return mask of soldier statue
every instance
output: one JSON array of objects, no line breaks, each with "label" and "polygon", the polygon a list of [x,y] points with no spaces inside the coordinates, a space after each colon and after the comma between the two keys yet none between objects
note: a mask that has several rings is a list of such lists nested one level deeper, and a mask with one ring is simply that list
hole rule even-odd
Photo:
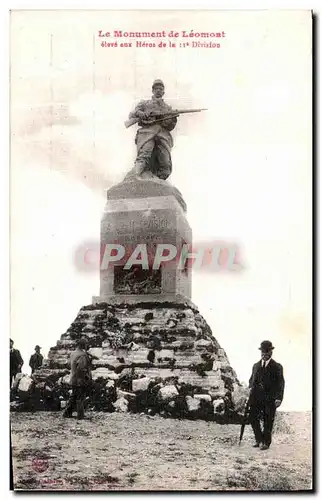
[{"label": "soldier statue", "polygon": [[152,89],[152,98],[149,100],[141,100],[129,116],[129,120],[125,122],[125,126],[129,127],[136,123],[139,125],[135,140],[137,148],[137,155],[134,167],[125,178],[135,177],[140,178],[158,178],[165,181],[170,175],[172,170],[171,153],[171,149],[173,146],[173,140],[170,133],[175,127],[177,123],[177,117],[183,113],[199,112],[202,109],[186,110],[179,111],[171,109],[173,108],[164,102],[163,98],[165,91],[165,87],[162,80],[158,79],[153,82]]}]

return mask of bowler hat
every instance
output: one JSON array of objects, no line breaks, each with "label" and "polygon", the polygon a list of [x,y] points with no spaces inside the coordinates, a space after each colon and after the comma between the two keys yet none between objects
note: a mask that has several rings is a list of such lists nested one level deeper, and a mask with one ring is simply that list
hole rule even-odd
[{"label": "bowler hat", "polygon": [[41,348],[38,344],[37,346],[36,344],[35,349],[41,349]]},{"label": "bowler hat", "polygon": [[261,343],[259,349],[262,351],[266,352],[270,350],[274,349],[274,347],[271,341],[266,340],[262,342]]}]

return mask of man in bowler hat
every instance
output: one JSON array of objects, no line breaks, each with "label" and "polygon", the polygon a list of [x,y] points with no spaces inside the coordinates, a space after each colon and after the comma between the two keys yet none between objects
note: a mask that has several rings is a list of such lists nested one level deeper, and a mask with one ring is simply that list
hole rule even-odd
[{"label": "man in bowler hat", "polygon": [[[251,390],[249,403],[250,407],[250,420],[254,433],[256,442],[253,447],[260,447],[261,450],[267,450],[270,446],[272,438],[272,431],[276,410],[282,403],[285,385],[282,365],[272,359],[273,349],[272,342],[265,340],[260,344],[261,360],[254,364],[249,384]],[[262,431],[260,423],[261,417],[264,423]]]},{"label": "man in bowler hat", "polygon": [[42,366],[43,362],[43,357],[41,353],[40,354],[41,347],[38,345],[36,345],[35,348],[35,353],[32,355],[31,356],[29,361],[29,365],[31,368],[31,372],[32,374],[38,369]]}]

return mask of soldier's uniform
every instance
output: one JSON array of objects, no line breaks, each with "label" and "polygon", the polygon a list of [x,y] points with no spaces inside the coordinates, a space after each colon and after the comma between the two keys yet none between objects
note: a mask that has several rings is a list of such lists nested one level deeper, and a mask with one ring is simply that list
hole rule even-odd
[{"label": "soldier's uniform", "polygon": [[[130,113],[129,118],[139,118],[138,124],[140,127],[137,132],[135,141],[137,148],[137,157],[135,163],[135,169],[138,176],[142,175],[145,170],[149,170],[160,178],[166,180],[172,172],[171,151],[173,144],[173,140],[170,131],[174,129],[177,122],[177,118],[173,117],[158,123],[150,125],[142,123],[137,112],[141,112],[149,114],[149,119],[151,120],[160,118],[174,111],[169,105],[164,102],[163,98],[159,98],[152,96],[151,100],[143,100],[139,102],[134,111]],[[158,84],[164,86],[162,80],[155,80],[153,87]]]}]

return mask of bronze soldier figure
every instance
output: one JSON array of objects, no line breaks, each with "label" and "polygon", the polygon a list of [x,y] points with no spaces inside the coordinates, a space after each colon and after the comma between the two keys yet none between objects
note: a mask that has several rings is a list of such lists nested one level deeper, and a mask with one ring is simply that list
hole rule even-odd
[{"label": "bronze soldier figure", "polygon": [[[283,399],[285,382],[284,383],[283,369],[282,365],[273,360],[272,357],[274,347],[270,341],[266,340],[260,344],[261,356],[261,360],[254,364],[249,384],[251,390],[249,404],[249,420],[252,426],[254,433],[256,442],[253,447],[260,447],[261,450],[266,450],[270,447],[272,438],[272,431],[276,410],[281,404]],[[260,424],[262,418],[264,423],[262,431]]]},{"label": "bronze soldier figure", "polygon": [[150,171],[159,178],[164,180],[168,178],[172,170],[171,156],[170,152],[173,145],[173,140],[170,131],[175,128],[177,121],[177,117],[175,116],[165,120],[157,121],[173,112],[172,108],[164,102],[163,97],[165,92],[162,80],[158,79],[153,82],[152,89],[153,96],[150,100],[141,100],[133,112],[129,114],[130,123],[138,122],[140,127],[137,132],[135,141],[137,148],[137,157],[135,163],[135,171],[137,176],[141,176],[145,172]]},{"label": "bronze soldier figure", "polygon": [[137,149],[137,155],[134,168],[128,173],[125,179],[140,178],[149,179],[157,177],[162,180],[166,180],[170,175],[172,170],[171,151],[173,144],[173,140],[170,133],[175,127],[177,123],[177,119],[181,114],[201,112],[205,108],[195,109],[173,110],[172,107],[164,102],[163,97],[165,90],[164,84],[162,80],[158,79],[153,82],[152,89],[153,94],[151,100],[142,100],[129,115],[129,119],[124,123],[127,128],[137,123],[140,127],[137,132],[135,142]]}]

